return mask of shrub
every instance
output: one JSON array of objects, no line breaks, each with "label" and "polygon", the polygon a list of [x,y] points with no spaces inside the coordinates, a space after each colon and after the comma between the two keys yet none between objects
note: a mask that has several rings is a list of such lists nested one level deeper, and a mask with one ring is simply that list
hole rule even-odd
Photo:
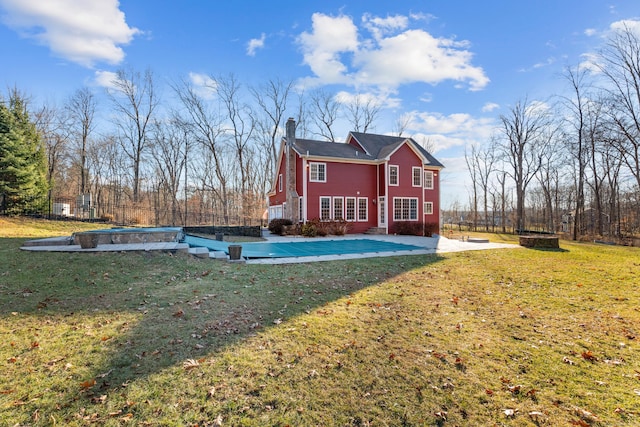
[{"label": "shrub", "polygon": [[432,237],[434,233],[435,234],[439,234],[439,224],[436,222],[428,222],[424,224],[424,236],[428,237]]},{"label": "shrub", "polygon": [[395,233],[399,235],[412,235],[423,236],[423,223],[421,222],[401,221],[403,222],[395,222]]},{"label": "shrub", "polygon": [[305,236],[306,237],[316,237],[318,233],[316,225],[312,222],[307,222],[301,226],[301,235]]},{"label": "shrub", "polygon": [[331,221],[329,223],[330,230],[330,234],[341,236],[346,234],[350,228],[352,224],[343,219],[340,220],[337,220]]},{"label": "shrub", "polygon": [[268,228],[271,233],[279,235],[282,235],[284,231],[284,226],[287,225],[292,225],[292,221],[288,219],[282,218],[278,218],[270,221]]}]

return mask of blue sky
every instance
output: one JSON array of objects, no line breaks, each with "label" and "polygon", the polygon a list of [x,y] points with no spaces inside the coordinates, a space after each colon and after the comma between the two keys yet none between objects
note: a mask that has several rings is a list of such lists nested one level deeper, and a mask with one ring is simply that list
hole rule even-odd
[{"label": "blue sky", "polygon": [[[445,209],[455,200],[464,205],[468,202],[464,154],[464,147],[488,140],[499,119],[518,99],[546,100],[565,91],[562,69],[582,63],[601,47],[608,33],[623,21],[630,22],[640,31],[640,5],[637,0],[435,1],[420,0],[370,1],[261,1],[71,0],[0,0],[0,85],[17,88],[33,97],[34,101],[62,104],[75,90],[87,85],[99,93],[119,68],[151,69],[162,92],[169,94],[168,84],[177,79],[234,74],[244,85],[257,85],[269,79],[295,80],[299,87],[320,87],[346,98],[358,92],[378,101],[382,107],[375,133],[391,133],[399,116],[412,117],[406,134],[432,145],[434,155],[445,164],[442,201]],[[350,129],[344,122],[337,133],[343,139]]]}]

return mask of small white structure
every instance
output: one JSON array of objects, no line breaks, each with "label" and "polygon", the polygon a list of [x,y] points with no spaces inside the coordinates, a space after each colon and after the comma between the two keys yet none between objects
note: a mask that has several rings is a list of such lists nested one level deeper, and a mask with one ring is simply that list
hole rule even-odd
[{"label": "small white structure", "polygon": [[53,203],[53,213],[54,215],[63,216],[71,216],[70,205],[69,203]]}]

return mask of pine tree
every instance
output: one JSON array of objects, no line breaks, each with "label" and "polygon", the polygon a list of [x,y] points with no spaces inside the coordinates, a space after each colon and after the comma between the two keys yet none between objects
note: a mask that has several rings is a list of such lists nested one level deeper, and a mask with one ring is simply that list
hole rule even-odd
[{"label": "pine tree", "polygon": [[34,123],[30,120],[25,99],[17,90],[13,90],[7,100],[0,98],[0,208],[8,213],[22,213],[31,208],[37,208],[39,204],[43,203],[48,187],[46,179],[47,163],[44,146]]}]

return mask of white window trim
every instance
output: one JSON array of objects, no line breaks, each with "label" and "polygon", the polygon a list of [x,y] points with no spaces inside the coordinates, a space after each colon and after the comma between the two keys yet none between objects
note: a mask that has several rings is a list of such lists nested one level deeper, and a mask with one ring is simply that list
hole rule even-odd
[{"label": "white window trim", "polygon": [[[309,162],[309,181],[312,182],[317,182],[326,183],[327,177],[327,170],[326,163],[316,162]],[[320,180],[322,179],[317,178],[319,174],[319,167],[322,166],[324,171],[324,179]],[[314,166],[316,169],[316,175],[316,179],[313,178],[313,172]]]},{"label": "white window trim", "polygon": [[[412,186],[414,187],[418,187],[418,188],[422,187],[422,183],[423,179],[422,177],[423,173],[423,169],[420,167],[412,167]],[[416,176],[416,171],[418,174],[418,178],[419,182],[416,184],[415,180]]]},{"label": "white window trim", "polygon": [[[345,214],[345,220],[350,222],[357,221],[358,215],[358,209],[357,198],[355,197],[345,197],[345,202],[344,206]],[[349,218],[348,215],[349,209],[348,207],[349,201],[353,201],[353,218]]]},{"label": "white window trim", "polygon": [[[368,220],[368,214],[369,210],[368,205],[368,198],[366,197],[358,197],[356,206],[357,208],[356,216],[356,220],[360,222],[367,222]],[[360,204],[361,200],[365,202],[365,212],[364,219],[360,218],[361,209],[360,208]]]},{"label": "white window trim", "polygon": [[[344,210],[345,208],[344,197],[340,196],[334,196],[332,199],[331,219],[337,220],[344,219],[345,214]],[[335,214],[336,202],[338,199],[341,203],[341,214],[339,219]]]},{"label": "white window trim", "polygon": [[423,205],[423,209],[424,215],[433,215],[433,202],[424,202]]},{"label": "white window trim", "polygon": [[[400,180],[399,165],[389,165],[388,170],[388,177],[387,181],[389,186],[399,186],[400,184]],[[391,182],[391,172],[392,168],[396,170],[396,182],[395,184]]]},{"label": "white window trim", "polygon": [[[429,170],[424,170],[424,176],[423,181],[425,190],[426,189],[434,189],[434,179],[435,175],[433,171]],[[426,176],[427,174],[431,175],[431,179],[427,181]],[[430,185],[426,185],[429,183],[430,181]]]},{"label": "white window trim", "polygon": [[[320,196],[319,199],[319,210],[318,214],[321,221],[326,220],[330,220],[331,218],[332,212],[332,208],[331,197],[329,196]],[[322,205],[323,199],[328,200],[329,202],[329,213],[328,218],[323,218],[322,213],[322,209],[323,209]]]},{"label": "white window trim", "polygon": [[[414,197],[394,197],[393,200],[393,205],[392,207],[393,211],[393,215],[394,221],[398,222],[399,221],[418,221],[419,215],[419,211],[418,198]],[[396,215],[396,204],[398,200],[406,200],[410,202],[412,200],[416,201],[415,202],[416,208],[416,214],[415,218],[411,218],[411,210],[409,206],[409,218],[405,219],[406,218],[397,218]]]}]

